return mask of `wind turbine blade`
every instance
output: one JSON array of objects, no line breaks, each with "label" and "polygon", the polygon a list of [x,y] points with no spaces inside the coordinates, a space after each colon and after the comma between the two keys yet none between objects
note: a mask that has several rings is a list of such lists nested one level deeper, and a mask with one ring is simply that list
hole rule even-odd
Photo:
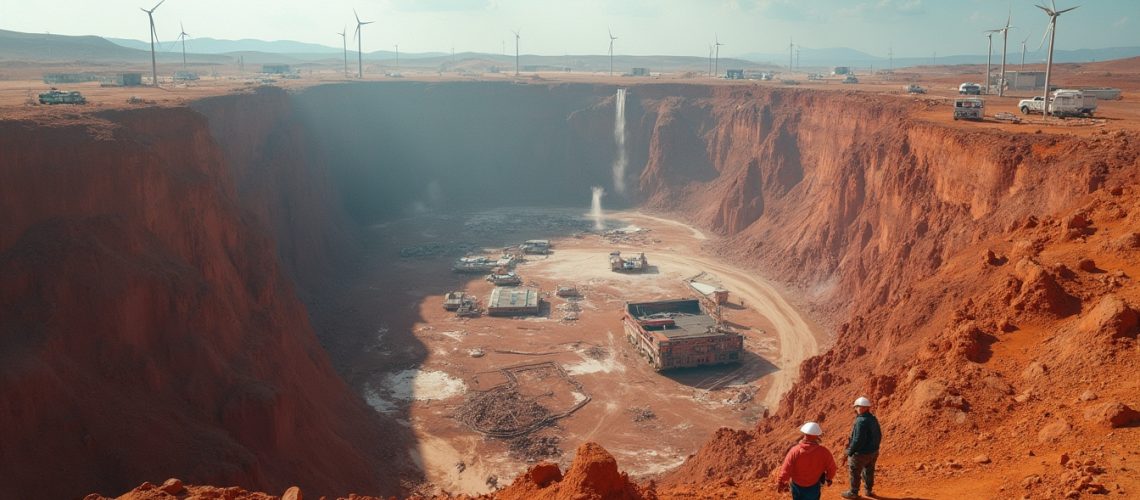
[{"label": "wind turbine blade", "polygon": [[1038,5],[1034,6],[1042,10],[1049,15],[1052,16],[1054,15],[1054,11],[1053,11],[1046,7]]},{"label": "wind turbine blade", "polygon": [[1050,22],[1047,26],[1044,32],[1040,43],[1038,48],[1034,52],[1040,51],[1043,46],[1045,41],[1049,35],[1052,29],[1052,23]]},{"label": "wind turbine blade", "polygon": [[360,19],[355,9],[353,9],[354,15],[354,17],[356,18],[358,25],[360,21]]},{"label": "wind turbine blade", "polygon": [[151,9],[151,13],[152,12],[157,9],[160,5],[165,2],[165,0],[161,0]]},{"label": "wind turbine blade", "polygon": [[1076,9],[1080,7],[1079,6],[1075,6],[1070,8],[1059,11],[1056,11],[1056,15],[1059,15]]},{"label": "wind turbine blade", "polygon": [[1057,9],[1055,4],[1055,0],[1050,0],[1052,8],[1052,11],[1056,12]]},{"label": "wind turbine blade", "polygon": [[183,22],[180,21],[180,31],[185,34]]}]

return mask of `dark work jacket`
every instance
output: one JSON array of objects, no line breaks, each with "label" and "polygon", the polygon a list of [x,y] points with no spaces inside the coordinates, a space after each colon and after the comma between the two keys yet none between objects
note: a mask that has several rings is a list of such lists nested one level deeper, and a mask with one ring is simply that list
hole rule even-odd
[{"label": "dark work jacket", "polygon": [[852,430],[850,441],[847,451],[847,455],[876,453],[879,449],[881,438],[881,430],[876,417],[869,412],[858,415],[855,420]]}]

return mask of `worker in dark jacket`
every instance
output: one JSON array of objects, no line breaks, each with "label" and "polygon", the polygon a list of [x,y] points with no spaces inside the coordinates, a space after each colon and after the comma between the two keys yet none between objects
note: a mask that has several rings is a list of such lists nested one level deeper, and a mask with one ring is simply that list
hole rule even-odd
[{"label": "worker in dark jacket", "polygon": [[830,485],[835,477],[837,467],[831,452],[820,443],[821,428],[816,422],[807,422],[799,429],[804,438],[789,450],[780,469],[777,484],[777,491],[784,492],[790,488],[793,500],[819,500],[821,495],[821,486],[825,484]]},{"label": "worker in dark jacket", "polygon": [[850,489],[840,495],[845,498],[858,498],[858,492],[861,478],[865,485],[867,497],[873,496],[874,472],[881,439],[881,430],[876,417],[870,412],[871,404],[870,400],[865,397],[860,397],[854,401],[854,407],[857,413],[853,426],[850,441],[847,450],[847,459],[850,477]]}]

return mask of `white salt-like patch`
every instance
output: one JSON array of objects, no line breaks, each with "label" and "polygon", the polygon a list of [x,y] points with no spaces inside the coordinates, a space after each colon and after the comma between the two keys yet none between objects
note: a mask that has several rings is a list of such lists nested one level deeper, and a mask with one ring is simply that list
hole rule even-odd
[{"label": "white salt-like patch", "polygon": [[393,403],[382,398],[376,390],[370,386],[366,386],[363,392],[363,396],[367,404],[378,412],[385,413],[395,412],[397,410],[397,406]]},{"label": "white salt-like patch", "polygon": [[574,404],[577,404],[586,399],[586,396],[579,392],[575,391],[571,393],[573,398],[574,398]]},{"label": "white salt-like patch", "polygon": [[465,392],[467,388],[465,383],[460,379],[452,377],[445,372],[410,369],[390,374],[386,377],[385,384],[394,398],[404,400],[440,400],[459,395]]},{"label": "white salt-like patch", "polygon": [[451,338],[457,341],[462,341],[463,337],[467,335],[465,331],[442,331],[441,334]]}]

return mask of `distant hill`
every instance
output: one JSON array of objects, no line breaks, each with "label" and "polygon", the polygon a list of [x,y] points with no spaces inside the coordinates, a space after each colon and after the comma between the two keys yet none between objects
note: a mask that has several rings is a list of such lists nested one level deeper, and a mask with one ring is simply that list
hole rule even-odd
[{"label": "distant hill", "polygon": [[[885,68],[892,62],[886,57],[880,57],[849,48],[836,48],[816,49],[801,47],[798,64],[803,67],[820,67],[841,66]],[[1099,49],[1055,50],[1054,61],[1063,63],[1100,61],[1140,56],[1140,47],[1112,47]],[[985,64],[987,57],[984,53],[975,55],[938,55],[936,63],[940,65],[973,64]],[[749,53],[738,57],[746,60],[771,63],[786,67],[789,59],[788,51],[781,53]],[[932,53],[931,57],[895,57],[892,64],[896,67],[928,65],[934,62]],[[1047,52],[1043,49],[1026,54],[1026,63],[1043,63]],[[1020,50],[1010,50],[1006,60],[1020,62]],[[993,61],[1000,61],[1001,53],[996,49],[993,55]]]},{"label": "distant hill", "polygon": [[117,45],[97,36],[69,36],[33,33],[24,33],[4,30],[0,30],[0,60],[70,61],[75,60],[120,60],[129,61],[142,58],[144,53]]},{"label": "distant hill", "polygon": [[[108,62],[112,61],[129,63],[146,62],[150,61],[149,44],[145,50],[124,47],[97,36],[73,36],[19,32],[0,30],[0,61],[81,62]],[[231,63],[231,58],[218,55],[200,55],[196,54],[188,57],[194,63]],[[181,61],[181,53],[158,51],[157,58],[162,62]]]},{"label": "distant hill", "polygon": [[[202,38],[187,38],[187,50],[200,54],[223,54],[235,52],[258,52],[282,54],[341,54],[343,49],[316,44],[286,40],[268,41],[253,39],[227,40],[204,37]],[[107,38],[107,40],[124,47],[145,50],[149,50],[149,41],[117,38]],[[163,45],[180,42],[172,40],[167,42]]]}]

